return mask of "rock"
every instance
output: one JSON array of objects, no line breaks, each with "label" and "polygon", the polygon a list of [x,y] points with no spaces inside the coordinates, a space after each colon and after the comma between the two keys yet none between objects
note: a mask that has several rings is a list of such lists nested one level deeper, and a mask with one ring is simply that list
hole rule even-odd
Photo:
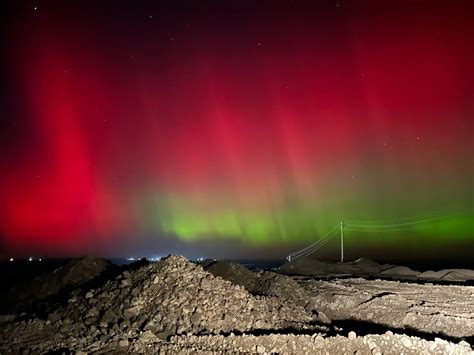
[{"label": "rock", "polygon": [[471,347],[469,343],[463,340],[461,340],[458,344],[462,347],[464,347],[468,349],[472,348]]},{"label": "rock", "polygon": [[376,348],[377,346],[377,344],[371,340],[369,340],[367,344],[370,350],[372,350]]},{"label": "rock", "polygon": [[409,337],[405,336],[403,336],[400,341],[403,345],[404,346],[408,348],[411,348],[412,344],[412,343]]},{"label": "rock", "polygon": [[357,338],[357,334],[353,331],[350,331],[348,334],[348,339],[351,340],[355,340]]},{"label": "rock", "polygon": [[138,315],[139,314],[142,307],[138,306],[133,306],[135,307],[128,308],[124,310],[123,315],[125,319],[130,319]]},{"label": "rock", "polygon": [[168,329],[168,330],[163,331],[156,334],[157,338],[161,339],[162,340],[166,340],[175,333],[174,332],[174,331]]},{"label": "rock", "polygon": [[128,347],[129,345],[129,341],[127,339],[123,339],[119,341],[119,346],[122,347]]},{"label": "rock", "polygon": [[262,354],[266,352],[267,351],[265,347],[261,345],[257,345],[255,351],[256,349],[256,353]]},{"label": "rock", "polygon": [[158,337],[149,330],[147,330],[140,335],[140,339],[146,342],[153,342],[158,341]]},{"label": "rock", "polygon": [[111,323],[113,321],[117,319],[117,315],[116,314],[113,310],[109,308],[109,309],[106,310],[102,318],[102,321],[107,323]]},{"label": "rock", "polygon": [[131,325],[129,320],[127,319],[125,319],[125,320],[121,322],[119,327],[120,327],[121,330],[123,330],[127,328]]},{"label": "rock", "polygon": [[191,324],[198,325],[201,318],[201,313],[195,312],[191,317],[190,319],[191,323]]}]

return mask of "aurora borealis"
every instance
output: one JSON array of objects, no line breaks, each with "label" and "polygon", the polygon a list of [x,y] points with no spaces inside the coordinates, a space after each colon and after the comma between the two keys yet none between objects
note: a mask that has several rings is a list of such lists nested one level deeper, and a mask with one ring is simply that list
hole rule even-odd
[{"label": "aurora borealis", "polygon": [[[14,1],[3,14],[2,109],[0,132],[0,238],[3,254],[79,255],[84,253],[115,255],[180,252],[234,255],[282,256],[317,239],[342,219],[378,220],[453,214],[450,218],[402,232],[347,234],[347,243],[355,253],[407,253],[400,248],[408,245],[414,256],[422,249],[428,256],[468,254],[466,246],[474,246],[474,126],[474,4],[470,1],[206,1],[140,2],[140,6],[128,1]],[[325,254],[334,255],[334,248],[328,247]]]}]

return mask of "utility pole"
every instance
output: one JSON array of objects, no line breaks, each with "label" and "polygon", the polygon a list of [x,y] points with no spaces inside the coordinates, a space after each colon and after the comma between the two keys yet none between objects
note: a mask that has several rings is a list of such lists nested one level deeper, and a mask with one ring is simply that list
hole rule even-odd
[{"label": "utility pole", "polygon": [[344,259],[344,233],[343,229],[344,227],[343,220],[341,220],[340,225],[340,235],[341,251],[340,262],[343,263]]}]

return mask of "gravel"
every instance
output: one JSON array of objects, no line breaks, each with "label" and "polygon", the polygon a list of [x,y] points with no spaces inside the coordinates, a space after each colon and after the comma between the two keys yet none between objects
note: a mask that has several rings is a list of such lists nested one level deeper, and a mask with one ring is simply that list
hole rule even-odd
[{"label": "gravel", "polygon": [[[208,265],[206,270],[180,256],[171,256],[158,262],[142,262],[132,265],[122,272],[96,282],[93,287],[87,281],[68,293],[65,301],[43,317],[27,314],[1,317],[3,323],[0,329],[0,353],[18,353],[73,352],[80,354],[105,352],[121,354],[134,353],[247,352],[251,353],[392,354],[473,354],[470,344],[461,340],[457,344],[438,338],[432,341],[389,332],[382,335],[359,335],[352,330],[345,336],[333,335],[335,330],[342,334],[343,330],[322,322],[329,322],[322,310],[326,309],[331,318],[345,307],[349,320],[355,312],[367,306],[376,322],[384,310],[387,317],[387,308],[371,306],[371,301],[394,300],[392,293],[384,293],[372,299],[364,282],[358,279],[340,281],[330,285],[300,280],[266,271],[253,272],[233,264]],[[357,292],[362,298],[362,308],[352,307],[345,297],[355,297]],[[75,266],[86,271],[85,263],[81,262]],[[466,311],[472,315],[472,307],[467,306]]]}]

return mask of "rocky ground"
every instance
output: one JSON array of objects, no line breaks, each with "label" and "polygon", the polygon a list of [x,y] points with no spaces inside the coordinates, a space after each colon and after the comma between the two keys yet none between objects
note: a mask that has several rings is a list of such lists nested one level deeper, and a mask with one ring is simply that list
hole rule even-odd
[{"label": "rocky ground", "polygon": [[346,337],[338,335],[330,337],[324,337],[317,333],[310,335],[277,335],[229,337],[219,336],[206,336],[174,337],[162,347],[162,351],[177,352],[227,352],[262,353],[326,354],[392,354],[396,355],[403,354],[411,354],[415,355],[422,354],[473,354],[468,342],[462,342],[457,345],[438,338],[433,341],[429,341],[414,337],[402,335],[395,335],[389,331],[382,335],[370,335],[359,337],[356,333],[352,332]]},{"label": "rocky ground", "polygon": [[474,286],[414,284],[415,283],[380,280],[367,280],[360,278],[350,278],[329,281],[298,277],[299,284],[307,291],[309,296],[317,303],[316,308],[323,312],[332,320],[344,320],[349,319],[383,325],[391,328],[402,329],[406,328],[426,333],[441,334],[453,337],[472,337],[474,333]]},{"label": "rocky ground", "polygon": [[[474,334],[473,287],[416,285],[386,281],[348,279],[327,281],[304,277],[291,277],[264,270],[250,271],[240,265],[226,262],[209,262],[198,265],[178,256],[172,256],[158,262],[149,263],[142,261],[123,268],[112,269],[97,259],[78,260],[32,282],[35,290],[42,284],[52,283],[52,288],[30,297],[27,312],[17,313],[14,307],[0,317],[0,353],[37,353],[50,352],[102,353],[211,352],[300,353],[420,354],[444,353],[463,354],[473,353],[470,343]],[[340,323],[348,320],[359,320],[369,324],[378,324],[381,328],[373,335],[364,326]],[[389,328],[401,334],[407,326],[419,332],[418,337],[392,333]]]}]

